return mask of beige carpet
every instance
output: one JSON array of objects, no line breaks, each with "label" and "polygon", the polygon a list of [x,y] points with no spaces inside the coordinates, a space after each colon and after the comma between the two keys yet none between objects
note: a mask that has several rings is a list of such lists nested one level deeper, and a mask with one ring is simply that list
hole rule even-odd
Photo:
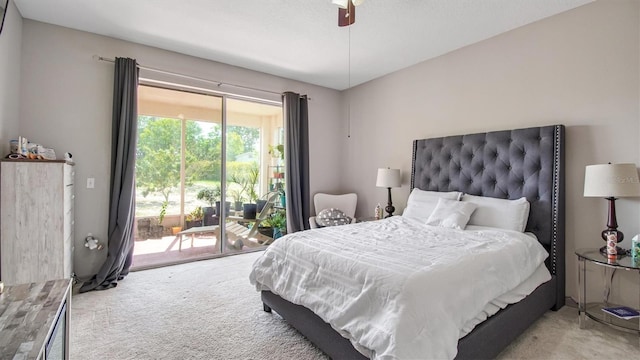
[{"label": "beige carpet", "polygon": [[[324,355],[277,315],[263,312],[259,295],[248,282],[249,267],[261,252],[131,273],[116,289],[75,295],[72,300],[71,325],[71,359],[325,359]],[[640,359],[639,339],[637,335],[622,333],[596,323],[584,331],[577,327],[577,310],[565,306],[561,311],[548,313],[500,355],[500,359]]]}]

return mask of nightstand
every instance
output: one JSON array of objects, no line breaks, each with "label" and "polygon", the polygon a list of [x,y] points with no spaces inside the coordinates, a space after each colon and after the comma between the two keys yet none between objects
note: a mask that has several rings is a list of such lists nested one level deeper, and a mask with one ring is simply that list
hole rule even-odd
[{"label": "nightstand", "polygon": [[[585,328],[587,318],[588,318],[615,328],[639,334],[640,336],[640,322],[639,318],[624,320],[608,314],[601,310],[604,307],[618,306],[609,302],[609,297],[611,290],[612,279],[616,271],[621,270],[635,272],[638,276],[638,292],[640,296],[640,261],[634,262],[631,256],[622,256],[614,260],[610,260],[596,248],[591,249],[579,249],[574,252],[578,258],[578,291],[579,297],[578,301],[579,319],[579,324],[580,328]],[[587,283],[587,264],[601,267],[605,276],[603,298],[601,302],[588,302],[586,293]]]}]

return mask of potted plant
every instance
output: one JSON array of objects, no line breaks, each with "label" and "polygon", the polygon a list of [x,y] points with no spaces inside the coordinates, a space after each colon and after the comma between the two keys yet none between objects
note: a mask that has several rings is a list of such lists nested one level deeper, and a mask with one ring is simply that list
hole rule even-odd
[{"label": "potted plant", "polygon": [[284,150],[284,145],[282,144],[278,144],[276,145],[269,145],[269,149],[268,152],[272,157],[276,158],[280,158],[280,160],[284,160],[285,153]]},{"label": "potted plant", "polygon": [[286,234],[286,211],[283,209],[275,211],[270,218],[270,223],[273,229],[272,238],[276,239]]},{"label": "potted plant", "polygon": [[219,199],[221,195],[221,188],[219,184],[212,188],[205,188],[199,191],[196,195],[197,199],[205,201],[209,206],[202,208],[203,212],[204,225],[207,226],[211,225],[215,225],[214,212],[214,207],[217,199]]},{"label": "potted plant", "polygon": [[198,206],[193,210],[186,216],[186,220],[185,227],[187,229],[194,227],[197,227],[202,226],[204,214],[201,206]]},{"label": "potted plant", "polygon": [[271,223],[271,219],[267,217],[267,219],[261,221],[258,226],[258,232],[263,235],[268,237],[272,237],[273,235],[273,227]]},{"label": "potted plant", "polygon": [[249,199],[249,203],[243,204],[243,219],[255,219],[257,210],[256,202],[258,198],[258,194],[256,190],[259,178],[259,170],[257,164],[253,164],[255,165],[250,169],[249,174],[247,178],[247,192]]},{"label": "potted plant", "polygon": [[230,190],[230,194],[234,201],[234,210],[238,211],[242,210],[243,201],[244,199],[244,195],[242,190],[235,189],[231,189],[233,190]]},{"label": "potted plant", "polygon": [[245,199],[245,195],[244,195],[247,190],[249,186],[249,177],[244,174],[242,175],[235,173],[230,176],[230,181],[237,184],[240,188],[231,189],[230,192],[231,197],[234,199],[234,210],[241,211],[242,209],[243,200]]},{"label": "potted plant", "polygon": [[157,219],[157,224],[153,226],[151,230],[151,234],[150,234],[152,238],[162,238],[162,237],[164,233],[164,226],[162,225],[164,218],[166,214],[166,210],[168,206],[168,201],[165,200],[162,204],[161,207],[160,212]]}]

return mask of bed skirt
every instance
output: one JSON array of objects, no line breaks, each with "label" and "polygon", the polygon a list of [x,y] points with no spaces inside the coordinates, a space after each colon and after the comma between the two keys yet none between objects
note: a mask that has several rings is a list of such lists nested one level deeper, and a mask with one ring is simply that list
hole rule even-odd
[{"label": "bed skirt", "polygon": [[[506,347],[547,311],[553,308],[555,311],[557,278],[553,275],[551,280],[541,285],[530,294],[519,302],[508,306],[477,326],[473,331],[459,340],[456,359],[493,359]],[[313,312],[303,306],[294,304],[268,291],[262,291],[261,297],[267,311],[274,310],[295,328],[319,348],[333,359],[368,359],[354,348],[349,340],[343,337]]]}]

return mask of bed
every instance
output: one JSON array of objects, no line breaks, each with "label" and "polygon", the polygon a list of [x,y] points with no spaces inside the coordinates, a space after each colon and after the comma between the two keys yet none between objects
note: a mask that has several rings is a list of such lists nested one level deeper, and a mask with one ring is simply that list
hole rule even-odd
[{"label": "bed", "polygon": [[[413,141],[411,189],[442,192],[458,191],[469,195],[506,199],[518,199],[525,196],[531,206],[525,231],[533,234],[549,255],[544,264],[552,278],[545,282],[519,302],[507,306],[476,326],[457,342],[457,359],[494,358],[511,342],[549,309],[557,310],[565,304],[564,227],[564,126],[550,126],[418,140]],[[268,290],[262,290],[261,295],[265,311],[274,310],[329,356],[336,359],[362,359],[367,358],[356,350],[350,341],[341,335],[330,325],[308,308],[288,301]]]}]

